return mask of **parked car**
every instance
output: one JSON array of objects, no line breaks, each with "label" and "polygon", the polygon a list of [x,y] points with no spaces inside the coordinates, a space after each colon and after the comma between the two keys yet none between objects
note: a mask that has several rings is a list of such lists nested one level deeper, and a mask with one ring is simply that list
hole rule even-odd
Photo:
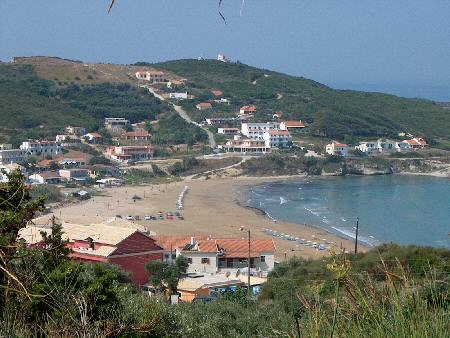
[{"label": "parked car", "polygon": [[134,220],[134,217],[130,215],[129,215],[125,218],[128,220]]},{"label": "parked car", "polygon": [[151,216],[149,215],[145,215],[144,218],[146,220],[151,220]]},{"label": "parked car", "polygon": [[157,217],[153,215],[151,215],[150,218],[152,220],[157,220]]},{"label": "parked car", "polygon": [[120,215],[115,215],[116,218],[121,219],[122,219],[122,216]]}]

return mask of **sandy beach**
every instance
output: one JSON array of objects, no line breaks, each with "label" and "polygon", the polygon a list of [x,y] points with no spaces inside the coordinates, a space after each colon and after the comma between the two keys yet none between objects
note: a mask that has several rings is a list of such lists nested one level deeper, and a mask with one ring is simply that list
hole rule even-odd
[{"label": "sandy beach", "polygon": [[[303,225],[274,221],[264,215],[260,211],[240,206],[245,188],[247,186],[270,181],[280,180],[282,178],[228,178],[196,179],[186,179],[180,182],[159,185],[137,186],[128,186],[103,189],[101,194],[85,202],[54,209],[54,214],[60,219],[67,222],[82,224],[89,224],[106,222],[116,215],[120,215],[124,218],[129,215],[140,216],[140,221],[134,221],[135,225],[155,232],[159,235],[210,235],[214,237],[233,237],[246,238],[246,234],[239,230],[241,226],[251,230],[251,237],[256,238],[273,238],[262,231],[266,228],[318,243],[334,242],[336,251],[341,245],[350,251],[354,246],[353,242],[348,240],[315,228]],[[290,241],[274,238],[277,249],[276,258],[280,261],[295,255],[306,258],[317,258],[329,255],[331,250],[322,251]],[[145,215],[155,215],[159,212],[176,211],[176,202],[180,193],[186,185],[189,189],[184,200],[184,210],[181,211],[185,219],[148,221],[143,219]],[[131,198],[136,195],[142,198],[135,201]],[[365,246],[361,246],[361,251],[367,250]]]}]

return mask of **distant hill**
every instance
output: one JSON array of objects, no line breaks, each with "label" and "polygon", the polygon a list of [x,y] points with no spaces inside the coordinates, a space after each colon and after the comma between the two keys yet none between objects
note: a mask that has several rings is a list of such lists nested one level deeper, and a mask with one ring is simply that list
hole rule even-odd
[{"label": "distant hill", "polygon": [[[81,63],[71,61],[55,59],[59,62],[47,63],[53,58],[41,58],[47,67],[38,64],[35,58],[31,64],[26,64],[24,58],[15,63],[0,63],[0,118],[2,122],[0,126],[0,142],[9,142],[17,144],[21,140],[29,138],[40,138],[53,137],[68,125],[74,125],[96,130],[102,126],[104,117],[126,117],[132,122],[138,122],[144,120],[150,121],[170,110],[167,105],[161,102],[146,91],[135,86],[118,80],[114,83],[104,82],[111,78],[105,76],[97,80],[94,73],[85,75],[83,68],[77,68]],[[51,80],[41,78],[36,72],[37,67],[42,73],[43,69],[51,69],[45,74],[65,74],[64,83],[57,79]],[[91,83],[86,82],[90,75],[92,79]],[[69,77],[67,70],[72,70]],[[69,68],[70,63],[75,66]]]},{"label": "distant hill", "polygon": [[[191,112],[197,120],[202,119],[206,113],[199,113],[193,108],[196,102],[214,98],[211,89],[220,89],[225,97],[231,98],[232,106],[216,105],[213,114],[228,114],[235,113],[241,104],[257,104],[259,112],[256,118],[267,119],[275,111],[282,111],[284,119],[301,119],[309,122],[313,133],[333,138],[395,136],[402,131],[424,135],[437,141],[446,146],[450,146],[450,111],[443,108],[432,101],[402,98],[387,94],[333,89],[317,82],[300,77],[291,76],[263,69],[259,69],[240,63],[227,63],[211,60],[178,60],[151,65],[188,79],[187,88],[198,97],[190,104]],[[188,109],[190,103],[184,103]]]}]

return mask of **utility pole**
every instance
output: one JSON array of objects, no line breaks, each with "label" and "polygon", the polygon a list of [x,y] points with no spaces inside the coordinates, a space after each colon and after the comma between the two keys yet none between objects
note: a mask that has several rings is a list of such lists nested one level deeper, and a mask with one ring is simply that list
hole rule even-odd
[{"label": "utility pole", "polygon": [[358,239],[359,223],[359,217],[357,217],[356,225],[356,229],[355,244],[355,254],[357,254],[358,244]]},{"label": "utility pole", "polygon": [[251,247],[251,237],[250,228],[248,231],[248,291],[247,289],[248,294],[248,298],[250,301],[251,293],[251,286],[250,269],[250,265]]}]

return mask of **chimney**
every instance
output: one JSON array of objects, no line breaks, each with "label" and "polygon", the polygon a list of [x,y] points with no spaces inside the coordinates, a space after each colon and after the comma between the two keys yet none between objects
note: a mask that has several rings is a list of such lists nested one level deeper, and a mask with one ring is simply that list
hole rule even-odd
[{"label": "chimney", "polygon": [[87,240],[89,244],[89,248],[92,250],[94,250],[95,246],[94,244],[94,240],[90,237],[88,237]]},{"label": "chimney", "polygon": [[196,244],[196,240],[195,237],[191,237],[190,243],[191,245],[195,245]]}]

